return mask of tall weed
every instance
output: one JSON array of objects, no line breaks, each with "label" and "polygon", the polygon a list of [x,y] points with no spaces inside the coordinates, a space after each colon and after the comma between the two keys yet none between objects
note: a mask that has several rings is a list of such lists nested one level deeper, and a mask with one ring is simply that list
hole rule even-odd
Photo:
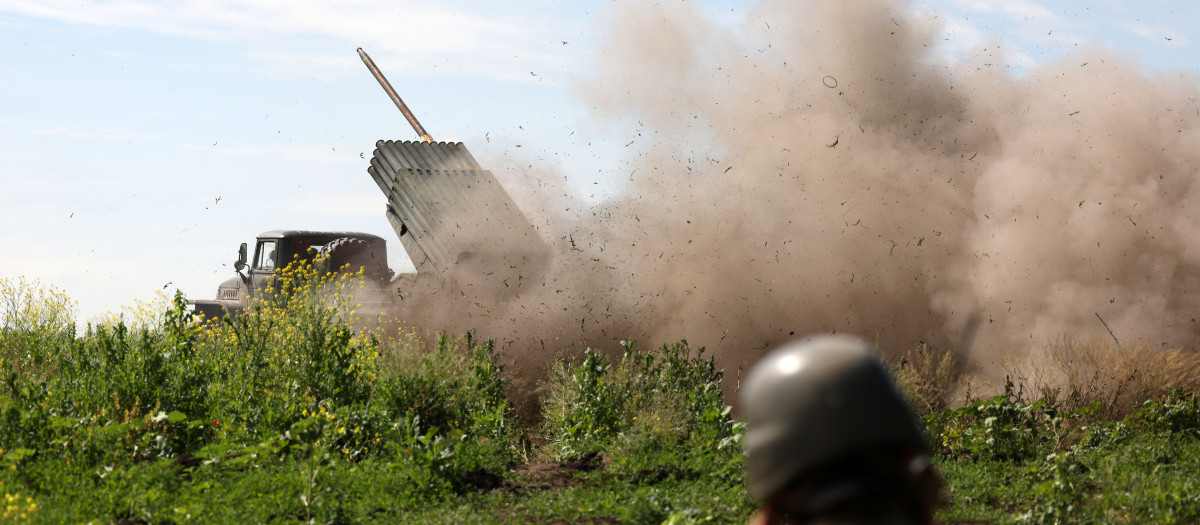
[{"label": "tall weed", "polygon": [[1077,410],[1099,403],[1100,415],[1110,419],[1120,419],[1146,400],[1160,397],[1177,388],[1200,392],[1200,352],[1193,350],[1155,347],[1142,340],[1124,348],[1104,338],[1086,338],[1064,335],[1044,346],[1011,351],[1004,360],[1003,370],[1021,388],[1064,410]]},{"label": "tall weed", "polygon": [[17,377],[41,377],[56,370],[58,356],[71,344],[76,335],[75,318],[76,302],[59,289],[36,280],[28,281],[24,277],[14,278],[0,278],[0,371],[8,371],[6,381],[15,381]]},{"label": "tall weed", "polygon": [[952,351],[935,348],[923,343],[898,356],[889,364],[889,369],[899,388],[909,399],[910,403],[921,413],[935,412],[948,408],[949,398],[961,379],[960,364]]}]

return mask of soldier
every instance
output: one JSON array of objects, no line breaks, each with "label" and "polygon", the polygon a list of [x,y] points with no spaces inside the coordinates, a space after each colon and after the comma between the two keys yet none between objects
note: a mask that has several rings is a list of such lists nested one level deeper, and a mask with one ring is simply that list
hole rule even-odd
[{"label": "soldier", "polygon": [[751,523],[755,524],[930,524],[934,510],[941,502],[941,479],[929,461],[926,444],[915,416],[868,343],[850,336],[817,336],[787,344],[765,357],[750,373],[742,389],[741,404],[747,419],[745,442],[749,493],[763,504]]}]

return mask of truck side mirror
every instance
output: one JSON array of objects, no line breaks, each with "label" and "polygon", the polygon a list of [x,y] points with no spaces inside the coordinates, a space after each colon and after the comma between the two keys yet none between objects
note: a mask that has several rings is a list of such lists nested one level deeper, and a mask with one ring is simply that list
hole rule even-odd
[{"label": "truck side mirror", "polygon": [[235,262],[234,266],[236,271],[240,273],[246,266],[247,260],[247,243],[241,243],[238,254],[238,258]]}]

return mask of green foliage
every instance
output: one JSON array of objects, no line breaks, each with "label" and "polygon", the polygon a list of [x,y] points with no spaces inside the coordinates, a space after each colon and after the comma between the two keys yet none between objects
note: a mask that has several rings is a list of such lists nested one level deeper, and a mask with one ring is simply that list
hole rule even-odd
[{"label": "green foliage", "polygon": [[603,451],[617,472],[653,477],[717,473],[737,482],[741,479],[741,424],[732,418],[719,386],[722,375],[711,356],[705,358],[703,348],[693,354],[685,341],[649,352],[635,351],[632,343],[626,343],[621,360],[614,366],[602,353],[587,349],[581,361],[573,365],[561,360],[556,363],[545,408],[545,432],[552,441],[554,454],[561,459],[593,451]]},{"label": "green foliage", "polygon": [[75,302],[62,291],[51,286],[42,285],[38,280],[28,281],[23,278],[0,278],[0,370],[7,370],[24,375],[37,376],[52,372],[55,368],[56,356],[71,343],[75,336]]},{"label": "green foliage", "polygon": [[1010,382],[1005,394],[988,399],[980,400],[959,408],[927,414],[924,418],[927,434],[938,453],[948,457],[962,459],[982,459],[1006,461],[1019,461],[1046,454],[1062,446],[1075,430],[1069,422],[1080,417],[1077,413],[1063,413],[1041,400],[1028,404],[1013,393]]},{"label": "green foliage", "polygon": [[1180,388],[1170,392],[1165,398],[1147,400],[1124,419],[1125,425],[1135,431],[1152,432],[1164,432],[1190,435],[1194,437],[1200,437],[1200,404],[1195,393],[1185,394]]},{"label": "green foliage", "polygon": [[1104,411],[1098,403],[1074,412],[1061,412],[1044,402],[1025,403],[1011,395],[980,401],[962,408],[926,415],[927,429],[940,447],[939,466],[946,474],[952,496],[951,507],[940,514],[948,521],[1006,520],[1021,523],[1057,524],[1072,523],[1193,523],[1200,517],[1200,497],[1195,496],[1198,483],[1193,473],[1200,467],[1200,424],[1196,396],[1176,390],[1161,398],[1148,400],[1121,421],[1104,421],[1097,416]]},{"label": "green foliage", "polygon": [[[516,429],[494,347],[467,334],[458,340],[442,336],[428,345],[412,334],[355,331],[354,278],[329,276],[299,264],[278,274],[273,293],[235,320],[197,319],[179,294],[138,318],[122,317],[78,331],[71,321],[73,303],[62,293],[34,282],[0,281],[0,522],[324,522],[494,523],[501,522],[744,523],[753,506],[742,485],[741,423],[732,418],[719,386],[722,375],[712,358],[681,343],[641,352],[628,343],[618,360],[590,350],[575,361],[558,360],[547,385],[543,424],[537,429]],[[910,353],[892,373],[907,376],[908,392],[922,404],[937,467],[945,473],[951,505],[938,514],[944,522],[1088,523],[1197,523],[1200,517],[1200,403],[1193,391],[1181,389],[1137,403],[1118,421],[1109,401],[1063,409],[1046,400],[1028,402],[1010,386],[1004,395],[940,411],[955,366],[947,356],[922,348]],[[511,470],[529,445],[529,432],[548,441],[544,453],[565,463],[599,457],[586,468],[561,466],[549,479]]]},{"label": "green foliage", "polygon": [[[290,472],[300,484],[298,516],[309,518],[330,474],[363,462],[392,472],[393,487],[406,506],[472,489],[468,475],[500,477],[514,458],[509,402],[503,397],[505,383],[491,343],[477,344],[471,334],[456,340],[442,337],[431,351],[412,334],[379,334],[353,330],[355,304],[344,294],[355,285],[350,277],[320,274],[309,265],[295,265],[275,276],[275,291],[236,319],[198,319],[178,292],[166,308],[140,323],[121,318],[88,328],[78,337],[69,323],[54,324],[59,317],[39,314],[64,303],[54,294],[42,294],[51,305],[22,301],[0,332],[4,376],[0,386],[0,465],[36,499],[51,496],[50,486],[73,497],[88,498],[80,489],[62,488],[63,476],[78,476],[71,483],[95,483],[170,468],[174,477],[225,476],[252,471]],[[102,519],[150,519],[113,510]],[[37,339],[24,334],[31,330],[42,330]],[[407,354],[402,367],[396,354]]]}]

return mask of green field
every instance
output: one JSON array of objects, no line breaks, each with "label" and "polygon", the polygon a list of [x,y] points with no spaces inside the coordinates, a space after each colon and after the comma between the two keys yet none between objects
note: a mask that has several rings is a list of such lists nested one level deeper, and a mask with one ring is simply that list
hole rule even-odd
[{"label": "green field", "polygon": [[[710,355],[681,343],[643,349],[631,343],[611,356],[591,350],[559,359],[542,383],[539,416],[517,420],[511,391],[491,345],[468,334],[424,340],[411,332],[358,329],[348,279],[320,278],[304,268],[284,273],[277,298],[230,322],[195,319],[180,296],[160,306],[78,329],[69,297],[57,289],[21,280],[0,278],[0,523],[310,522],[317,523],[743,523],[754,509],[744,490],[740,422],[734,419],[720,387],[722,376]],[[1105,382],[1099,373],[1052,384],[1013,379],[1000,396],[947,402],[965,381],[949,353],[918,347],[889,365],[923,416],[937,463],[946,478],[948,504],[937,516],[946,523],[1200,523],[1200,434],[1193,354],[1148,354],[1120,373],[1155,380]]]}]

